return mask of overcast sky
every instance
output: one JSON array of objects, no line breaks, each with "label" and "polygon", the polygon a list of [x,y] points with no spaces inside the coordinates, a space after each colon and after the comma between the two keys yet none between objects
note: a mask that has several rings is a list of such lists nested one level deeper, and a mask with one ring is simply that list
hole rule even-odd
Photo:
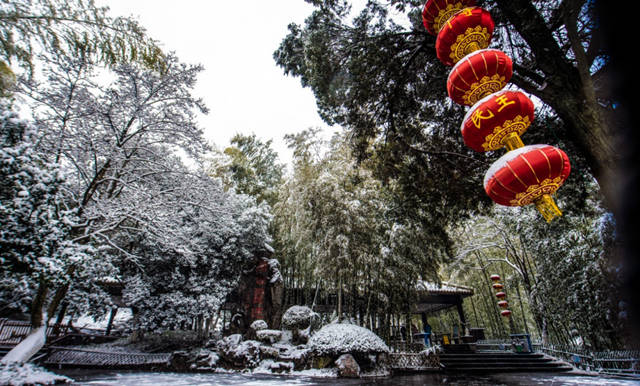
[{"label": "overcast sky", "polygon": [[164,51],[174,51],[183,62],[203,65],[206,69],[200,74],[194,94],[205,101],[210,113],[200,119],[206,138],[221,148],[226,147],[234,133],[253,134],[264,140],[272,139],[282,162],[289,162],[291,156],[282,139],[285,134],[298,132],[309,127],[322,127],[329,138],[335,128],[329,128],[317,114],[315,100],[311,91],[301,87],[299,79],[285,76],[281,68],[276,66],[271,56],[287,33],[287,25],[291,22],[302,23],[311,12],[313,7],[302,0],[279,0],[275,1],[253,0],[246,1],[194,0],[171,1],[159,0],[99,0],[98,4],[110,6],[112,16],[133,16],[139,20],[153,38],[159,41]]}]

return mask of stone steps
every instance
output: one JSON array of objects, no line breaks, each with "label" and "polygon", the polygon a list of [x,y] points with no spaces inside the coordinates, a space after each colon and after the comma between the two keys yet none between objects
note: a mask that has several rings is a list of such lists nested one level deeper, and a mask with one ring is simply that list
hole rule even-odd
[{"label": "stone steps", "polygon": [[539,353],[515,354],[517,353],[466,353],[462,354],[452,353],[444,353],[440,355],[440,361],[446,371],[485,372],[558,372],[569,371],[572,369],[569,365],[557,361],[552,358]]}]

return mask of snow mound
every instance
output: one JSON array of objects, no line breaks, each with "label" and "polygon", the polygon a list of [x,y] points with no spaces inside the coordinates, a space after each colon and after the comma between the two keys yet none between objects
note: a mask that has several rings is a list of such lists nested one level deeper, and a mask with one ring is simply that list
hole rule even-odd
[{"label": "snow mound", "polygon": [[331,355],[347,353],[358,353],[362,354],[373,353],[388,353],[389,349],[382,339],[366,328],[351,324],[340,324],[336,323],[327,325],[322,328],[311,337],[308,343],[309,349],[317,355]]}]

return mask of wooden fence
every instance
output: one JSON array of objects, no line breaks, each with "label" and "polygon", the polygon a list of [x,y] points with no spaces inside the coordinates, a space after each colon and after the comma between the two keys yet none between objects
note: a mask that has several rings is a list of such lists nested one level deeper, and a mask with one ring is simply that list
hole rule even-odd
[{"label": "wooden fence", "polygon": [[[25,321],[19,321],[0,318],[0,345],[9,346],[17,345],[19,343],[31,332],[31,326],[29,322]],[[48,325],[46,333],[48,339],[66,334],[69,327],[65,325]]]},{"label": "wooden fence", "polygon": [[170,353],[158,353],[154,354],[140,353],[112,352],[68,348],[62,347],[51,347],[51,351],[44,362],[47,366],[70,367],[81,367],[111,369],[127,369],[162,368],[166,367],[171,355]]}]

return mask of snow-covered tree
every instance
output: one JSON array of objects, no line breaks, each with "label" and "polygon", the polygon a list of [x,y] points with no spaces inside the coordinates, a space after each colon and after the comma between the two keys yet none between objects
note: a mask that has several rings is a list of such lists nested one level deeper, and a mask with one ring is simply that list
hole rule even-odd
[{"label": "snow-covered tree", "polygon": [[[148,222],[149,231],[138,233],[127,232],[126,237],[132,239],[130,253],[136,264],[123,265],[120,275],[124,284],[124,301],[133,308],[138,326],[147,329],[164,329],[190,323],[197,318],[212,318],[219,309],[228,293],[236,286],[241,272],[270,241],[267,229],[271,218],[266,205],[257,206],[253,198],[230,191],[225,191],[220,181],[212,179],[204,174],[192,173],[183,170],[179,184],[166,179],[157,183],[160,188],[156,191],[150,186],[155,203],[147,207],[144,221]],[[162,194],[164,184],[170,185],[173,190],[170,194]]]},{"label": "snow-covered tree", "polygon": [[[149,175],[176,175],[172,169],[174,165],[163,161],[179,149],[196,158],[207,147],[195,122],[196,112],[207,112],[201,101],[191,96],[190,90],[201,67],[182,64],[172,55],[165,59],[163,72],[159,73],[132,65],[123,65],[113,69],[115,80],[108,86],[99,86],[94,75],[95,67],[87,57],[72,58],[61,54],[53,57],[44,57],[43,72],[47,82],[23,81],[21,94],[27,96],[40,129],[38,133],[37,148],[53,162],[58,162],[66,176],[65,192],[67,205],[76,210],[78,220],[72,224],[72,238],[74,242],[103,248],[101,255],[112,253],[127,255],[127,246],[117,242],[121,231],[145,231],[146,222],[141,221],[150,197],[146,194]],[[68,284],[59,288],[53,300],[53,309],[68,290]],[[79,266],[71,266],[66,274],[72,275]],[[100,264],[110,259],[101,259],[96,262]]]},{"label": "snow-covered tree", "polygon": [[[64,277],[66,269],[72,264],[80,263],[86,260],[89,250],[70,240],[71,225],[75,219],[75,211],[64,208],[61,190],[64,179],[57,165],[49,163],[35,148],[34,143],[37,137],[35,128],[27,122],[18,118],[6,101],[1,101],[0,106],[0,201],[0,303],[3,313],[12,309],[26,311],[29,303],[33,309],[41,310],[48,288]],[[33,312],[32,323],[35,328],[41,324],[42,312]]]},{"label": "snow-covered tree", "polygon": [[[176,327],[199,318],[210,318],[237,282],[243,264],[265,248],[270,241],[267,230],[270,219],[267,206],[257,204],[254,198],[224,189],[220,180],[207,176],[197,164],[207,148],[200,129],[195,123],[195,114],[207,112],[202,102],[190,94],[200,67],[182,64],[173,56],[167,56],[162,73],[150,71],[135,65],[123,65],[113,69],[114,81],[106,86],[100,85],[94,65],[86,57],[74,58],[60,55],[45,59],[44,72],[47,82],[23,81],[22,93],[29,100],[38,123],[43,126],[36,145],[54,161],[59,162],[67,177],[65,188],[67,205],[76,209],[78,218],[73,224],[72,241],[95,247],[95,259],[92,264],[71,266],[66,276],[74,277],[56,291],[52,307],[71,289],[71,308],[89,310],[95,315],[103,314],[111,305],[111,300],[100,287],[107,281],[123,288],[123,301],[134,310],[135,326],[143,330]],[[195,161],[195,166],[186,167],[178,154],[185,154]]]},{"label": "snow-covered tree", "polygon": [[32,68],[34,54],[43,50],[51,52],[63,52],[69,55],[91,55],[108,65],[132,61],[138,61],[151,66],[157,63],[162,54],[155,41],[148,36],[144,28],[131,18],[121,17],[113,18],[109,16],[107,7],[97,7],[93,0],[9,0],[3,2],[0,12],[0,61],[15,62],[24,67]]}]

